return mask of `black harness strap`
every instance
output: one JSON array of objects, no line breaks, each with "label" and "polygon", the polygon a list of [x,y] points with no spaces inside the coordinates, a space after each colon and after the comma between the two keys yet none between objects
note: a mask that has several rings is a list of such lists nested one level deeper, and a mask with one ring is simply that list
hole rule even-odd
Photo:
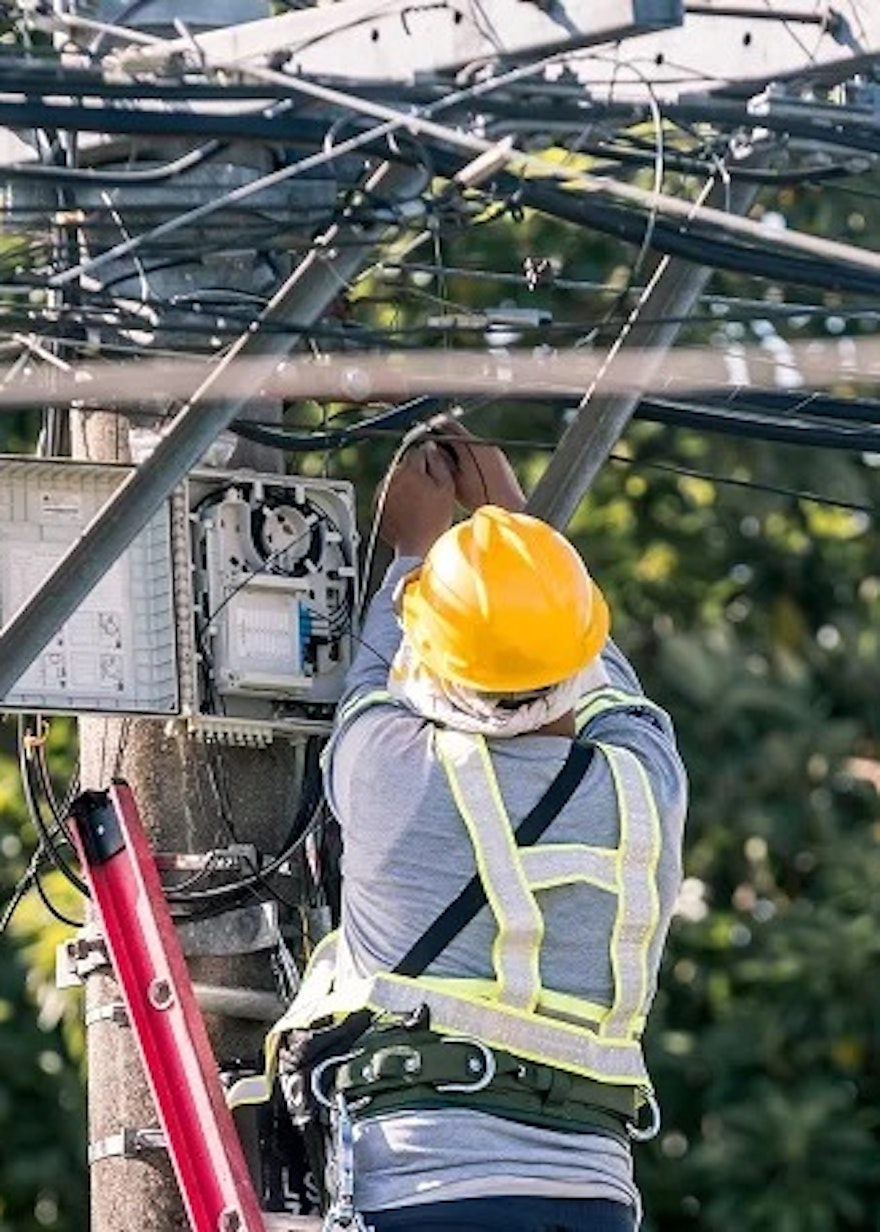
[{"label": "black harness strap", "polygon": [[[440,914],[393,969],[394,973],[411,977],[421,975],[450,943],[477,915],[488,900],[479,874],[475,874],[460,893]],[[534,845],[571,797],[591,764],[594,751],[592,746],[573,741],[567,758],[558,774],[542,797],[517,827],[514,834],[517,845],[522,848]]]}]

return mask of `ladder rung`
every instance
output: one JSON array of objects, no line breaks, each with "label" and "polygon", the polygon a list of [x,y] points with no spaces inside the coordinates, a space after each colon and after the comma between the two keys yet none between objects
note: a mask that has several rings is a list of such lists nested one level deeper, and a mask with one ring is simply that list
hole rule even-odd
[{"label": "ladder rung", "polygon": [[263,1216],[265,1227],[265,1232],[320,1232],[322,1225],[322,1219],[318,1216],[289,1215],[284,1213],[276,1213],[264,1212]]}]

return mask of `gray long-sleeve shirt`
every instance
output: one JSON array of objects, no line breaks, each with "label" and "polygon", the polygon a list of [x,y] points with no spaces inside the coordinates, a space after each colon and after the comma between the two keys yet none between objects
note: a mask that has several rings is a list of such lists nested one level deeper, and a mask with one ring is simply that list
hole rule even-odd
[{"label": "gray long-sleeve shirt", "polygon": [[[327,794],[344,836],[341,958],[361,975],[391,970],[434,918],[454,899],[476,870],[473,849],[431,741],[431,723],[403,705],[376,705],[340,722],[331,739],[326,765]],[[387,1115],[360,1123],[356,1141],[356,1197],[364,1211],[453,1198],[518,1193],[610,1198],[638,1207],[628,1148],[613,1138],[546,1131],[463,1109]],[[610,640],[602,656],[611,684],[637,699],[605,711],[590,722],[580,737],[633,751],[646,770],[659,811],[664,842],[657,875],[660,924],[651,953],[653,979],[680,880],[680,852],[686,800],[685,777],[668,718],[638,706],[641,689],[633,669]],[[540,895],[546,927],[541,964],[544,986],[606,1005],[612,997],[609,942],[614,915],[613,895],[581,882]],[[514,824],[534,806],[561,769],[571,743],[564,737],[532,734],[488,741],[501,792]],[[401,636],[390,598],[397,580],[418,561],[405,559],[394,562],[371,605],[341,707],[360,694],[383,689]],[[597,756],[580,785],[547,832],[547,841],[616,846],[619,832],[616,798],[607,762]],[[491,948],[496,926],[487,906],[428,969],[430,975],[492,979]]]}]

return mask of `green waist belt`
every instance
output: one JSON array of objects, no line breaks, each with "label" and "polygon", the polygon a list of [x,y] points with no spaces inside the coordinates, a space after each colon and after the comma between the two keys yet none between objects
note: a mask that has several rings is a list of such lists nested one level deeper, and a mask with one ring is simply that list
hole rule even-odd
[{"label": "green waist belt", "polygon": [[344,1093],[351,1116],[356,1120],[396,1111],[464,1107],[528,1124],[570,1132],[610,1134],[626,1138],[628,1122],[634,1124],[641,1099],[637,1087],[615,1086],[584,1078],[549,1065],[536,1064],[468,1037],[443,1036],[418,1028],[394,1027],[370,1029],[362,1038],[358,1051],[344,1060],[336,1069],[335,1090]]}]

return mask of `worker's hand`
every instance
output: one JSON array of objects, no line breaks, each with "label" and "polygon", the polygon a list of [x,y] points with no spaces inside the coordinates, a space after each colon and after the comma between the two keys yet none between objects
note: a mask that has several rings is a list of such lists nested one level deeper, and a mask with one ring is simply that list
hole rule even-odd
[{"label": "worker's hand", "polygon": [[398,463],[388,481],[381,510],[380,537],[400,556],[424,556],[439,536],[451,526],[454,517],[456,494],[451,461],[435,442],[429,440],[409,449]]},{"label": "worker's hand", "polygon": [[478,439],[455,419],[450,417],[440,422],[434,429],[435,438],[452,457],[456,500],[469,514],[482,505],[492,504],[513,512],[520,512],[525,508],[526,500],[514,471],[501,449]]}]

